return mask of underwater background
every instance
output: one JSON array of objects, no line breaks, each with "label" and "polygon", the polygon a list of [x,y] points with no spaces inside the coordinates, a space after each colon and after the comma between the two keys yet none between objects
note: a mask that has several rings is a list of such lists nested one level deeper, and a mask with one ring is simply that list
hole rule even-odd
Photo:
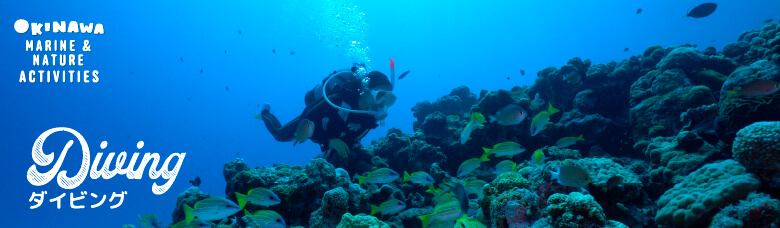
[{"label": "underwater background", "polygon": [[[357,176],[386,166],[400,173],[426,171],[439,183],[450,181],[461,163],[504,141],[514,141],[524,146],[525,152],[511,158],[520,174],[496,178],[494,166],[506,158],[492,157],[463,181],[479,179],[492,184],[482,194],[471,194],[472,210],[488,227],[570,227],[569,223],[616,227],[697,226],[718,220],[718,209],[746,200],[755,204],[732,209],[745,215],[728,221],[746,226],[779,224],[778,173],[780,131],[777,122],[756,126],[759,143],[741,148],[747,155],[731,155],[740,141],[737,131],[756,122],[780,120],[780,92],[742,99],[727,96],[738,86],[748,87],[752,80],[780,81],[779,1],[720,1],[715,12],[703,18],[685,18],[687,12],[704,1],[327,1],[297,0],[289,1],[145,1],[126,3],[106,1],[0,1],[0,74],[4,76],[0,88],[0,135],[4,158],[0,159],[4,223],[9,227],[120,227],[126,224],[143,227],[138,217],[154,213],[163,227],[181,221],[183,213],[176,197],[193,186],[187,182],[199,176],[201,193],[236,199],[231,193],[261,187],[297,186],[297,180],[279,181],[280,175],[303,175],[327,183],[315,189],[294,189],[280,194],[283,203],[269,207],[251,205],[252,209],[277,210],[290,226],[335,227],[342,212],[370,214],[370,205],[378,205],[392,196],[406,202],[405,214],[376,216],[392,226],[420,227],[419,215],[431,214],[434,200],[425,187],[397,181],[387,184],[358,184]],[[383,126],[374,129],[361,141],[365,150],[353,150],[349,160],[334,156],[312,162],[321,152],[319,146],[309,141],[294,146],[289,142],[276,142],[255,116],[265,102],[283,123],[299,115],[304,106],[303,96],[332,71],[360,62],[389,75],[391,57],[398,72],[411,71],[394,89],[397,100]],[[146,172],[138,181],[119,175],[107,180],[87,178],[77,189],[64,190],[53,181],[43,186],[31,186],[25,172],[33,163],[29,153],[37,136],[53,127],[69,127],[84,135],[94,159],[96,152],[135,152],[139,140],[145,144],[141,152],[158,152],[163,160],[174,152],[187,152],[173,186],[162,196],[151,193],[152,183],[165,183],[165,179],[152,180]],[[89,39],[93,50],[84,54],[85,69],[100,70],[100,83],[18,83],[19,70],[69,70],[75,67],[33,67],[30,62],[31,53],[24,50],[25,40]],[[690,218],[676,220],[656,215],[675,195],[667,191],[684,182],[694,186],[708,182],[741,183],[745,185],[723,187],[745,192],[706,206]],[[104,24],[106,34],[17,34],[11,27],[18,18],[33,22],[73,21]],[[521,124],[506,126],[487,122],[464,144],[458,142],[474,111],[487,117],[511,102],[529,112]],[[110,210],[108,201],[99,208],[71,209],[65,196],[60,210],[48,198],[64,193],[84,192],[110,196],[112,192],[127,191],[122,206]],[[585,168],[593,180],[586,189],[551,184],[549,171],[565,165]],[[323,193],[339,187],[351,197],[349,207],[322,212]],[[534,137],[527,132],[534,116],[547,108],[549,103],[562,111],[550,117],[550,126]],[[49,137],[43,151],[58,154],[71,136],[62,134]],[[81,165],[78,149],[71,149],[61,169],[72,175]],[[513,217],[491,200],[518,201],[527,212]],[[689,181],[689,172],[704,176],[708,168],[736,179]],[[565,149],[553,148],[558,139],[583,134],[586,139]],[[266,167],[250,172],[263,181],[237,183],[233,176],[256,167]],[[583,215],[565,203],[582,199],[588,208],[603,208]],[[48,191],[43,206],[32,210],[31,192]],[[284,202],[302,192],[313,194],[299,207]],[[536,149],[543,149],[547,163],[533,164],[532,157]],[[536,93],[548,102],[534,110],[530,106]],[[608,177],[622,176],[622,184],[607,185]],[[348,172],[349,178],[333,177],[336,167]],[[586,221],[564,221],[565,214],[584,217]],[[242,227],[247,224],[225,220],[222,225]],[[564,80],[573,71],[578,80]],[[83,204],[94,204],[87,195]]]}]

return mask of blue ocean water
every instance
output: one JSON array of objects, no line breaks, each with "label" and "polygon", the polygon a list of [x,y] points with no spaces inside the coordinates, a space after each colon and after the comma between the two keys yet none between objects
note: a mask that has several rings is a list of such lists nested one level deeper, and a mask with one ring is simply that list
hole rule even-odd
[{"label": "blue ocean water", "polygon": [[[506,89],[533,83],[537,71],[548,66],[557,66],[576,56],[599,64],[640,54],[650,45],[668,46],[688,43],[720,50],[744,31],[762,26],[765,19],[777,18],[780,1],[722,1],[714,15],[700,19],[687,19],[682,16],[701,1],[497,1],[477,3],[473,1],[294,1],[150,1],[126,3],[99,1],[0,1],[0,73],[3,79],[0,83],[0,137],[4,152],[0,167],[1,194],[6,227],[52,227],[57,226],[118,227],[124,224],[138,224],[138,215],[155,213],[165,225],[170,223],[177,195],[191,186],[187,181],[199,176],[202,180],[201,191],[217,196],[225,196],[223,164],[240,157],[251,166],[279,164],[303,165],[321,152],[311,141],[298,145],[276,142],[254,116],[266,102],[272,105],[273,112],[283,123],[297,116],[304,107],[303,95],[332,70],[349,67],[355,61],[368,60],[373,70],[389,73],[389,57],[394,59],[398,73],[411,69],[410,75],[397,83],[398,102],[391,108],[385,125],[370,132],[363,140],[364,145],[382,136],[392,127],[412,133],[412,106],[419,101],[434,100],[460,85],[467,85],[472,91]],[[136,145],[141,140],[145,145],[141,152],[158,152],[163,160],[175,152],[187,153],[173,186],[161,196],[151,192],[152,183],[164,184],[165,179],[152,180],[146,172],[138,181],[119,175],[107,180],[87,178],[77,189],[61,189],[54,181],[42,186],[33,186],[26,178],[27,169],[34,165],[30,152],[36,137],[53,127],[69,127],[84,135],[94,160],[96,152],[137,152]],[[39,67],[31,65],[32,53],[25,51],[25,40],[64,40],[90,40],[93,50],[84,54],[84,67]],[[19,18],[34,22],[73,21],[104,24],[104,35],[45,33],[39,36],[15,33],[13,25]],[[19,71],[38,70],[100,70],[100,80],[98,84],[68,83],[19,83]],[[60,210],[48,199],[63,193],[78,195],[84,192],[110,196],[114,192],[127,191],[123,204],[114,210],[108,202],[97,208],[88,208],[94,201],[88,193],[84,200],[85,209],[71,209],[65,196]],[[59,154],[66,142],[74,138],[60,133],[48,138],[44,151]],[[60,168],[72,176],[80,166],[79,150],[73,147]],[[47,200],[39,208],[31,209],[30,194],[47,190]],[[358,42],[362,50],[351,48],[352,41]],[[101,141],[108,141],[107,149],[100,150]],[[51,166],[38,169],[46,172]]]}]

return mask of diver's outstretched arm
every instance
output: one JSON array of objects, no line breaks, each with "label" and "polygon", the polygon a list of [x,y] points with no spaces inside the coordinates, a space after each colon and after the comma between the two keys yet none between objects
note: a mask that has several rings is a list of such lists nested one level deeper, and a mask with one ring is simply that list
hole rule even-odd
[{"label": "diver's outstretched arm", "polygon": [[[298,125],[302,117],[298,116],[283,126],[276,117],[267,110],[263,110],[263,111],[254,117],[263,121],[269,133],[273,136],[275,140],[281,142],[285,142],[292,141],[293,138]],[[305,108],[304,113],[308,112]]]}]

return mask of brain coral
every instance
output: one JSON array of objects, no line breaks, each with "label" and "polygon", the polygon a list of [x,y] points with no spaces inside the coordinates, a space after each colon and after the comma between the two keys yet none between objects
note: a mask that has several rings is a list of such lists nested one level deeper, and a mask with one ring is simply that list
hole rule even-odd
[{"label": "brain coral", "polygon": [[606,218],[600,205],[589,195],[584,195],[578,192],[574,192],[567,195],[557,193],[548,198],[548,206],[545,211],[552,219],[552,223],[554,227],[572,227],[580,224],[583,227],[591,227],[592,225],[601,226],[605,225],[606,221]]},{"label": "brain coral", "polygon": [[585,228],[592,227],[628,227],[618,221],[607,220],[601,206],[596,202],[592,196],[588,195],[584,195],[578,192],[573,192],[568,195],[557,193],[548,198],[548,205],[544,212],[547,216],[542,222],[547,224],[534,224],[533,227],[557,227],[576,228],[581,227]]},{"label": "brain coral", "polygon": [[722,207],[745,198],[752,191],[757,190],[760,186],[760,182],[751,174],[745,172],[745,168],[737,162],[733,160],[727,160],[706,165],[690,174],[672,188],[664,193],[657,202],[658,207],[661,208],[658,212],[655,219],[658,224],[667,226],[680,227],[689,227],[695,225],[698,219],[704,214],[712,209]]},{"label": "brain coral", "polygon": [[740,130],[738,133],[732,148],[733,155],[736,160],[752,172],[764,174],[777,174],[780,169],[780,122],[756,122]]},{"label": "brain coral", "polygon": [[762,169],[776,170],[780,169],[780,122],[756,122],[740,130],[738,133],[732,148],[735,159],[751,171],[756,171]]}]

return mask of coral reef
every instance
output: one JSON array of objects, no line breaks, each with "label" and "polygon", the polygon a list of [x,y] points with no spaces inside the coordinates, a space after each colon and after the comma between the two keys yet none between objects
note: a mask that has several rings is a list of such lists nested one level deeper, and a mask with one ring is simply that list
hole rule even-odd
[{"label": "coral reef", "polygon": [[[385,158],[385,165],[375,165],[375,168],[383,168],[388,167],[400,172],[407,171],[411,172],[420,171],[431,171],[433,161],[443,162],[448,160],[448,156],[437,146],[429,144],[429,140],[437,141],[426,136],[419,131],[412,135],[403,134],[399,129],[391,128],[388,132],[386,137],[375,141],[366,149],[378,157]],[[371,171],[370,170],[362,170],[362,172]]]},{"label": "coral reef", "polygon": [[469,88],[465,86],[460,86],[460,87],[453,89],[449,95],[443,97],[432,103],[428,101],[419,102],[412,108],[413,116],[418,119],[413,124],[414,128],[416,129],[420,128],[426,117],[434,112],[438,111],[445,115],[460,115],[467,112],[471,107],[471,106],[477,102],[477,96],[470,92]]},{"label": "coral reef", "polygon": [[[241,159],[225,164],[224,175],[234,174],[227,180],[226,193],[228,199],[235,201],[235,192],[245,193],[254,188],[261,187],[270,189],[280,197],[282,203],[266,208],[270,210],[275,210],[284,218],[288,225],[308,225],[310,214],[321,208],[322,198],[327,191],[340,187],[349,194],[347,205],[350,212],[367,212],[369,208],[364,189],[345,181],[344,172],[340,171],[341,178],[337,176],[335,167],[323,159],[313,159],[306,167],[279,165],[272,167],[260,167],[253,169],[248,168]],[[329,209],[336,209],[336,207],[330,207],[320,211],[323,216],[339,216],[340,214],[327,213]],[[253,205],[247,205],[250,211],[258,210],[261,206]],[[334,218],[321,218],[321,222]],[[344,209],[342,204],[339,209]]]},{"label": "coral reef", "polygon": [[[452,190],[448,183],[480,180],[489,183],[483,188],[481,181],[470,189],[468,214],[490,227],[703,227],[777,227],[780,207],[780,121],[780,106],[780,92],[758,96],[745,96],[733,91],[757,80],[780,81],[780,26],[772,24],[740,34],[737,41],[719,51],[712,47],[699,51],[695,45],[650,46],[642,54],[602,64],[576,57],[559,67],[550,66],[539,71],[533,85],[473,93],[464,85],[433,101],[420,101],[413,108],[413,133],[390,127],[385,135],[363,148],[353,148],[348,159],[326,152],[304,166],[275,165],[252,168],[240,159],[224,164],[225,193],[230,200],[259,186],[270,189],[280,197],[282,203],[268,207],[248,204],[246,210],[272,210],[278,212],[290,226],[319,227],[423,227],[418,216],[433,213],[434,197],[429,188]],[[470,132],[471,139],[462,144],[460,139],[470,117],[479,113],[487,117],[511,103],[527,111],[524,120],[512,126],[487,122]],[[433,179],[434,185],[425,185],[397,180],[386,183],[357,185],[352,178],[379,168],[388,168],[400,173],[427,172]],[[491,157],[465,178],[453,177],[462,161],[481,156],[483,151],[507,140],[521,144],[526,150],[512,157]],[[581,187],[570,187],[551,180],[551,171],[567,165],[582,168],[593,181]],[[179,195],[172,217],[175,223],[185,218],[181,208],[210,196],[194,187]],[[543,131],[533,136],[529,132],[533,117],[547,108],[550,104],[561,111],[552,115]],[[404,202],[407,207],[398,213],[369,216],[371,205],[378,205],[392,198]],[[498,163],[507,160],[517,164],[515,172],[494,173]],[[557,140],[580,135],[586,140],[558,149]],[[245,227],[259,224],[222,220],[220,227]]]}]

